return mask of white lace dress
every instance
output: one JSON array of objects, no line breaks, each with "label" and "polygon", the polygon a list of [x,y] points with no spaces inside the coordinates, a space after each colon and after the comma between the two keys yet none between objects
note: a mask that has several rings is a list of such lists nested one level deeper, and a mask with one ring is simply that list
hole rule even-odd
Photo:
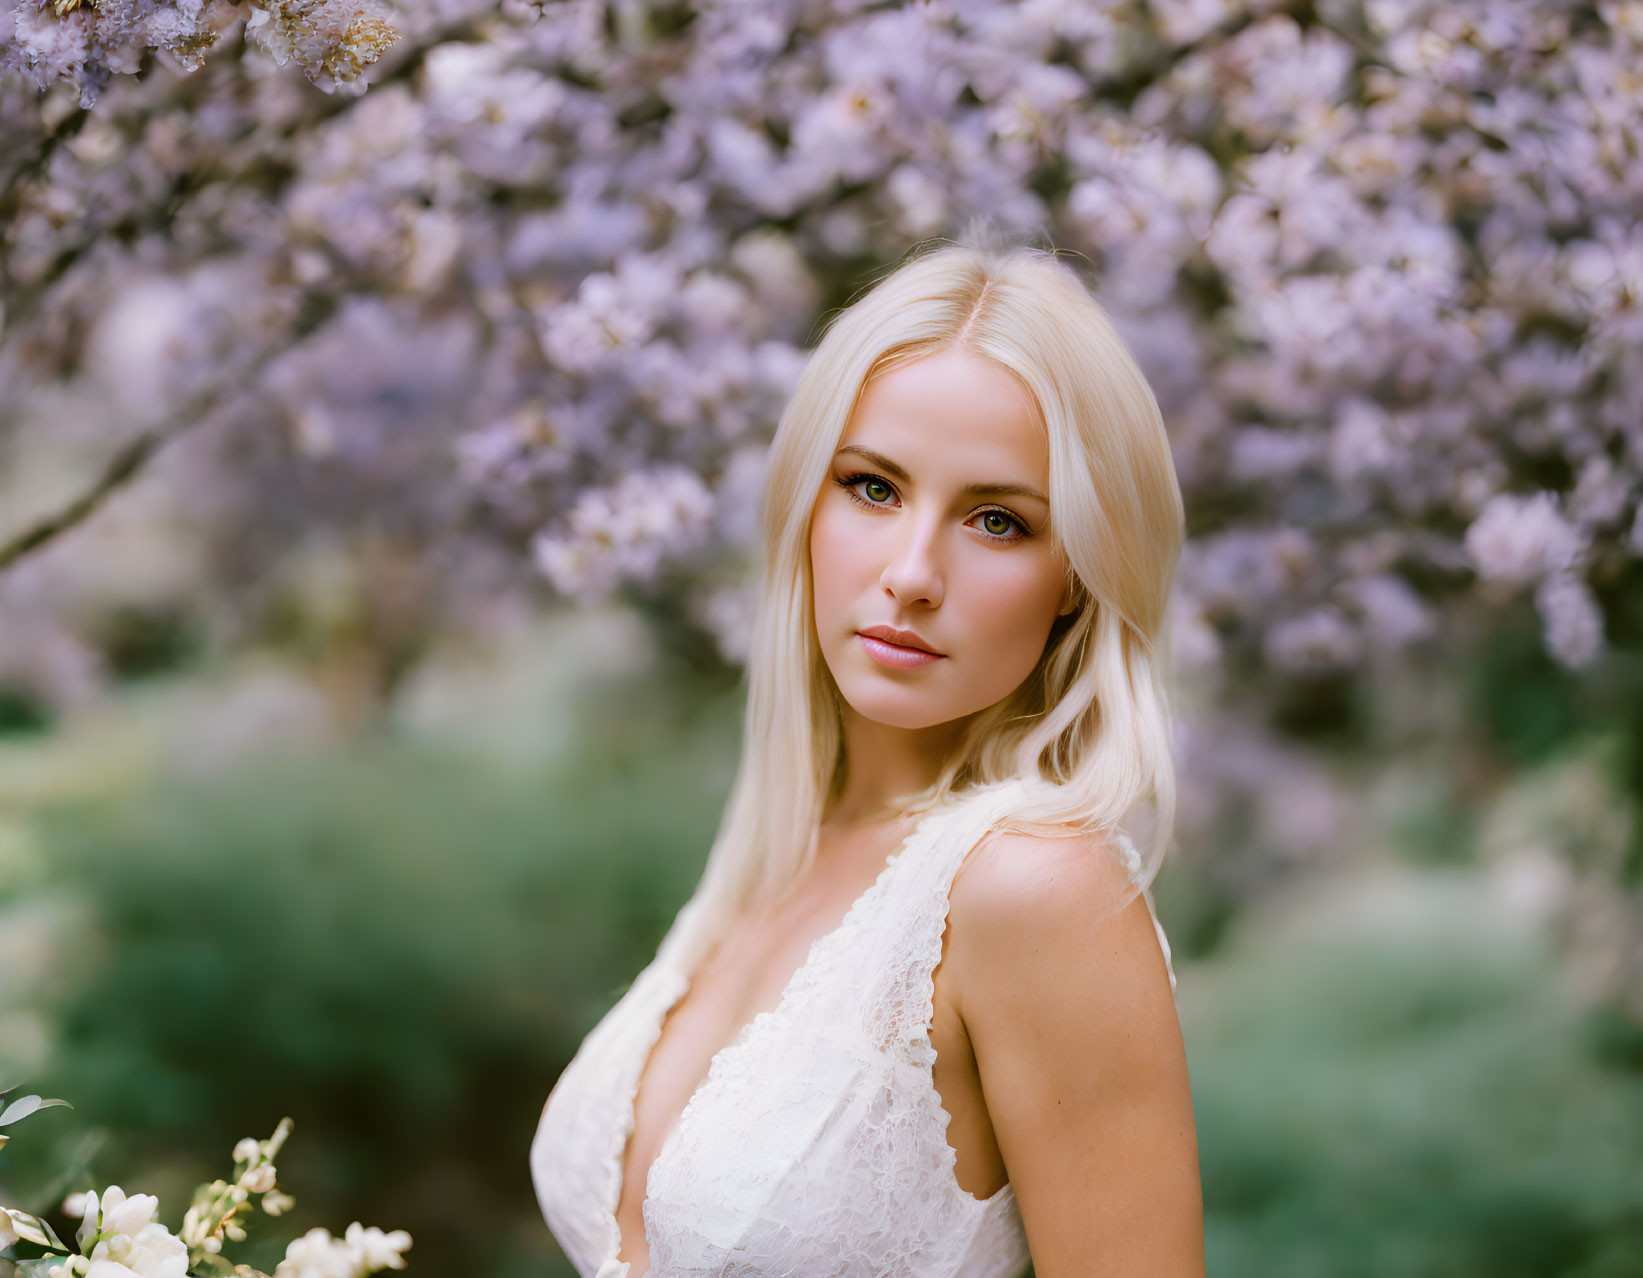
[{"label": "white lace dress", "polygon": [[[699,897],[685,904],[650,963],[585,1040],[550,1092],[529,1154],[533,1183],[547,1223],[581,1278],[800,1278],[1015,1278],[1030,1261],[1023,1226],[1010,1184],[983,1201],[959,1187],[945,1133],[950,1119],[933,1084],[932,1000],[952,882],[964,857],[1033,782],[1014,780],[979,790],[923,818],[835,929],[816,940],[773,1010],[759,1014],[716,1056],[649,1169],[642,1209],[650,1268],[643,1276],[617,1257],[620,1238],[615,1216],[638,1082],[663,1024],[707,946]],[[1133,873],[1140,859],[1124,839]]]}]

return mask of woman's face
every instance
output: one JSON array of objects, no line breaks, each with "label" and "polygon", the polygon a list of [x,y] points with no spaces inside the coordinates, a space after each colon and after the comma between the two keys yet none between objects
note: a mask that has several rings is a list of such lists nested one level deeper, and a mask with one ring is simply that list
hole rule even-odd
[{"label": "woman's face", "polygon": [[[1057,613],[1066,605],[1064,563],[1049,545],[1048,443],[1028,393],[1011,373],[968,351],[949,349],[897,368],[871,382],[857,405],[814,506],[810,530],[816,629],[825,660],[847,705],[865,718],[894,727],[917,729],[950,722],[988,708],[1014,691],[1038,663]],[[862,635],[877,625],[914,633],[934,659]]]}]

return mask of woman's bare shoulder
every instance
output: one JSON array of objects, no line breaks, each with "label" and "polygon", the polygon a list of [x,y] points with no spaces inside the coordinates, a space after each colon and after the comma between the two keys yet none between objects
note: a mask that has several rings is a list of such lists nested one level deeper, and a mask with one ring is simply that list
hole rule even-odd
[{"label": "woman's bare shoulder", "polygon": [[1102,834],[1011,830],[977,847],[952,890],[948,944],[956,973],[950,989],[973,1055],[986,1107],[1040,1273],[1170,1273],[1203,1276],[1203,1212],[1186,1052],[1152,911],[1129,873],[1119,842]]},{"label": "woman's bare shoulder", "polygon": [[950,993],[972,1051],[993,1132],[1009,1173],[1039,1271],[1203,1274],[1202,1211],[1191,1097],[1184,1046],[1166,963],[1149,908],[1115,840],[1090,833],[1009,831],[978,847],[953,888],[948,956],[956,965]]},{"label": "woman's bare shoulder", "polygon": [[1024,824],[992,835],[970,852],[951,888],[952,915],[1006,925],[1013,916],[1049,908],[1081,913],[1089,922],[1122,909],[1140,893],[1131,877],[1121,835],[1050,824]]},{"label": "woman's bare shoulder", "polygon": [[1166,964],[1149,907],[1131,874],[1123,845],[1114,834],[1040,825],[998,833],[973,850],[954,881],[950,895],[946,960],[952,964],[957,1002],[980,1018],[987,1002],[997,999],[1016,1001],[1021,981],[1052,985],[1068,979],[1083,987],[1093,980],[1135,988],[1160,986],[1166,1002],[1172,1002]]}]

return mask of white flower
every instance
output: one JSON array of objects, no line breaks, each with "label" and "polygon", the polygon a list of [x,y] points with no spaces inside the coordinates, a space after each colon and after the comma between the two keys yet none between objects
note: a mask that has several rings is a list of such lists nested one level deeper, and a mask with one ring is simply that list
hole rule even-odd
[{"label": "white flower", "polygon": [[265,1214],[276,1217],[296,1204],[294,1198],[276,1189],[271,1191],[264,1195],[261,1201],[261,1207]]},{"label": "white flower", "polygon": [[99,1197],[95,1190],[86,1192],[83,1221],[76,1235],[83,1251],[94,1236],[101,1238],[90,1251],[87,1278],[187,1278],[188,1248],[153,1218],[158,1206],[155,1195],[138,1194],[128,1197],[119,1186],[108,1186]]},{"label": "white flower", "polygon": [[715,509],[713,496],[699,476],[682,466],[672,465],[628,474],[612,488],[583,492],[570,512],[568,535],[542,532],[533,540],[532,549],[537,567],[565,594],[597,599],[624,577],[652,581],[667,557],[685,554],[702,542],[711,531]]},{"label": "white flower", "polygon": [[1266,639],[1265,650],[1268,661],[1277,668],[1302,672],[1313,672],[1344,668],[1356,663],[1362,654],[1362,641],[1356,628],[1335,608],[1323,605],[1300,616],[1283,620],[1273,626]]},{"label": "white flower", "polygon": [[1538,581],[1548,574],[1571,569],[1585,548],[1579,532],[1565,520],[1550,494],[1541,491],[1527,497],[1503,493],[1491,499],[1465,534],[1465,547],[1482,578],[1525,584]]},{"label": "white flower", "polygon": [[256,1138],[248,1137],[239,1141],[234,1148],[233,1157],[234,1162],[254,1162],[259,1155],[261,1144]]},{"label": "white flower", "polygon": [[1549,575],[1536,590],[1536,605],[1542,621],[1543,638],[1548,652],[1564,667],[1574,669],[1587,665],[1597,656],[1604,643],[1602,612],[1586,583],[1569,573],[1560,572]]},{"label": "white flower", "polygon": [[356,1278],[358,1267],[355,1251],[344,1241],[332,1238],[327,1229],[316,1226],[288,1244],[285,1257],[276,1268],[272,1278]]},{"label": "white flower", "polygon": [[265,1193],[274,1188],[276,1181],[276,1169],[273,1163],[263,1163],[246,1172],[240,1179],[240,1186],[247,1194],[258,1194]]},{"label": "white flower", "polygon": [[1400,577],[1393,574],[1380,574],[1343,584],[1341,592],[1361,614],[1363,632],[1384,648],[1395,649],[1431,634],[1434,624],[1430,610],[1415,591]]},{"label": "white flower", "polygon": [[378,1227],[364,1227],[358,1222],[351,1223],[346,1232],[347,1241],[363,1252],[365,1265],[370,1273],[383,1268],[405,1268],[405,1262],[401,1254],[411,1246],[411,1237],[407,1231],[397,1230],[387,1235]]},{"label": "white flower", "polygon": [[288,1245],[286,1256],[276,1269],[273,1278],[360,1278],[384,1268],[405,1268],[405,1262],[400,1254],[411,1246],[411,1237],[405,1230],[397,1230],[387,1234],[375,1227],[365,1228],[357,1221],[349,1226],[344,1239],[333,1238],[325,1228],[315,1227]]}]

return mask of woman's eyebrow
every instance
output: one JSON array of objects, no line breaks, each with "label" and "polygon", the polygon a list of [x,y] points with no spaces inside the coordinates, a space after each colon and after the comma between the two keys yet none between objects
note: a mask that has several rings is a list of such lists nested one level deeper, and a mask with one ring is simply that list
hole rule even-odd
[{"label": "woman's eyebrow", "polygon": [[[912,478],[908,472],[891,458],[861,445],[847,445],[840,448],[836,454],[853,453],[864,458],[904,483],[912,483]],[[1048,499],[1037,490],[1029,486],[1013,484],[974,484],[965,489],[967,493],[982,496],[1023,496],[1035,499],[1048,505]]]}]

